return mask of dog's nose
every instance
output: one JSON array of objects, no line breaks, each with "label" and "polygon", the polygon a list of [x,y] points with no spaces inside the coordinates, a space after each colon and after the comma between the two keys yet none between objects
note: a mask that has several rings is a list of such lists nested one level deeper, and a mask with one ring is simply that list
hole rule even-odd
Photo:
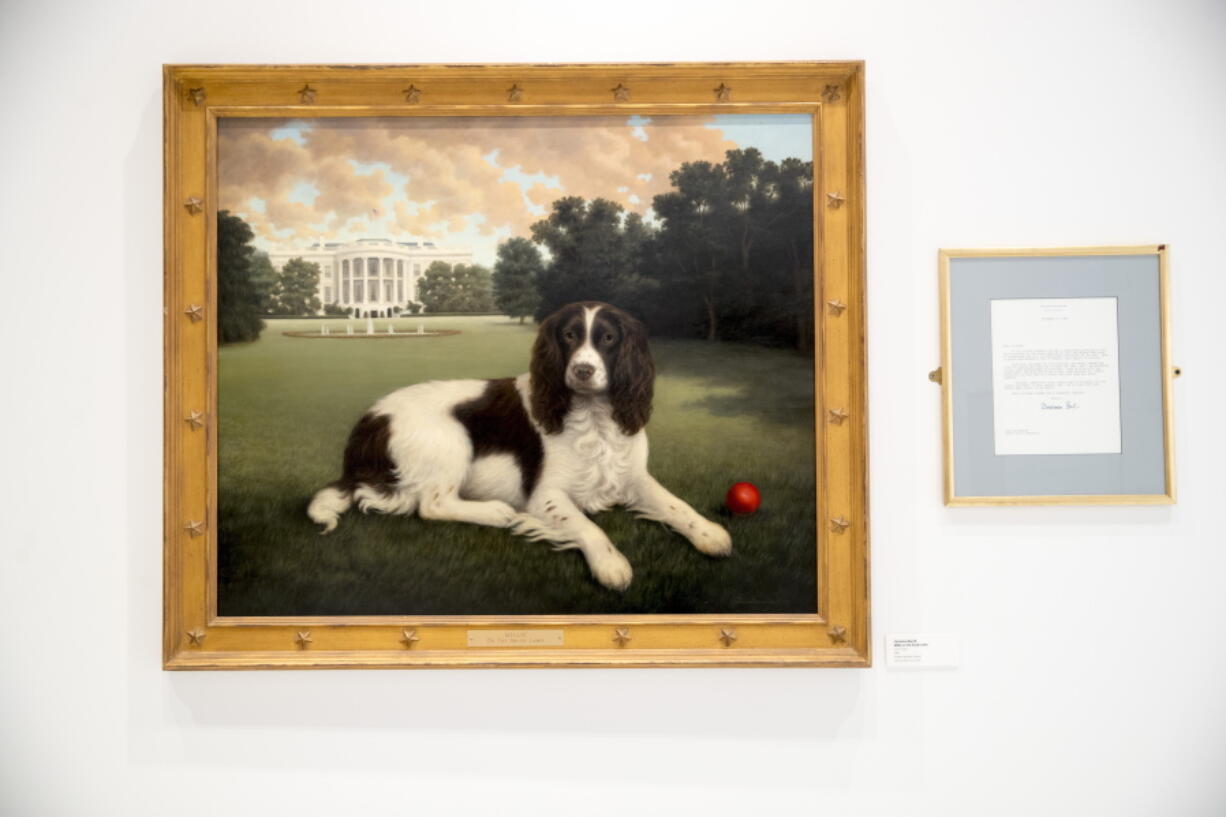
[{"label": "dog's nose", "polygon": [[585,363],[581,363],[573,366],[572,370],[574,375],[579,381],[584,382],[588,381],[595,372],[595,366]]}]

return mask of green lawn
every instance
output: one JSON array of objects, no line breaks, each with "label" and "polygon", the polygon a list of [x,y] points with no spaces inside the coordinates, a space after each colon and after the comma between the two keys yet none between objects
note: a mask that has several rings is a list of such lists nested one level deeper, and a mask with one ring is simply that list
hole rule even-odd
[{"label": "green lawn", "polygon": [[[272,319],[257,342],[222,347],[219,368],[220,479],[219,608],[222,615],[273,615],[812,612],[816,610],[812,360],[792,351],[701,341],[656,339],[651,342],[659,373],[654,416],[649,426],[652,472],[666,487],[730,528],[734,553],[726,559],[707,558],[660,524],[636,519],[620,508],[595,517],[635,567],[634,583],[622,594],[594,583],[578,551],[558,552],[495,528],[348,512],[334,533],[321,537],[304,512],[312,493],[339,475],[344,442],[354,421],[380,396],[399,387],[430,379],[505,377],[525,372],[535,328],[499,316],[412,318],[395,321],[398,330],[460,329],[462,334],[431,338],[334,340],[285,337],[283,330],[317,331],[321,321]],[[726,488],[740,480],[754,482],[763,493],[763,509],[750,517],[729,518],[720,514]],[[332,332],[344,332],[345,319],[327,320]]]}]

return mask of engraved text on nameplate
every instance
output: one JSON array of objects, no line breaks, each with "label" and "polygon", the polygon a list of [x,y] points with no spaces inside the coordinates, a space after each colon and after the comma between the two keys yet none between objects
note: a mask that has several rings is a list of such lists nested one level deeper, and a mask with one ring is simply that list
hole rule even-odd
[{"label": "engraved text on nameplate", "polygon": [[468,630],[467,635],[467,647],[518,647],[563,646],[564,631],[559,629],[549,629],[547,630]]}]

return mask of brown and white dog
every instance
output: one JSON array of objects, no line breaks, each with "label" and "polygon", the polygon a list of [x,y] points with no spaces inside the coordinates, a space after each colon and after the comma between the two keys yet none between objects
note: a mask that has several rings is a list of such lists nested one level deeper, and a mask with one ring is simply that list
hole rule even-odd
[{"label": "brown and white dog", "polygon": [[585,302],[565,306],[541,323],[533,348],[530,373],[507,379],[434,381],[403,388],[380,399],[356,424],[345,448],[342,477],[316,493],[308,508],[309,517],[330,532],[354,502],[364,512],[407,514],[507,528],[518,534],[582,552],[597,582],[619,591],[631,584],[632,566],[588,515],[618,505],[675,529],[706,555],[721,556],[731,553],[731,535],[660,485],[647,471],[648,445],[644,428],[650,416],[655,372],[643,325],[627,313],[603,303]]}]

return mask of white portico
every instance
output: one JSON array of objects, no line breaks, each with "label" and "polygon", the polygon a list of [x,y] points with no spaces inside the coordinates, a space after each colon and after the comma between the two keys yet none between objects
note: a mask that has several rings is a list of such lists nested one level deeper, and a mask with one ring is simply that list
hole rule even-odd
[{"label": "white portico", "polygon": [[418,301],[418,282],[432,262],[441,261],[450,264],[472,264],[472,251],[438,247],[431,241],[397,241],[381,238],[365,238],[349,243],[318,243],[306,249],[294,251],[273,251],[268,254],[273,267],[279,272],[290,259],[299,258],[318,264],[321,270],[317,296],[323,305],[334,304],[353,310],[357,316],[388,317],[395,307],[402,311],[410,301]]}]

